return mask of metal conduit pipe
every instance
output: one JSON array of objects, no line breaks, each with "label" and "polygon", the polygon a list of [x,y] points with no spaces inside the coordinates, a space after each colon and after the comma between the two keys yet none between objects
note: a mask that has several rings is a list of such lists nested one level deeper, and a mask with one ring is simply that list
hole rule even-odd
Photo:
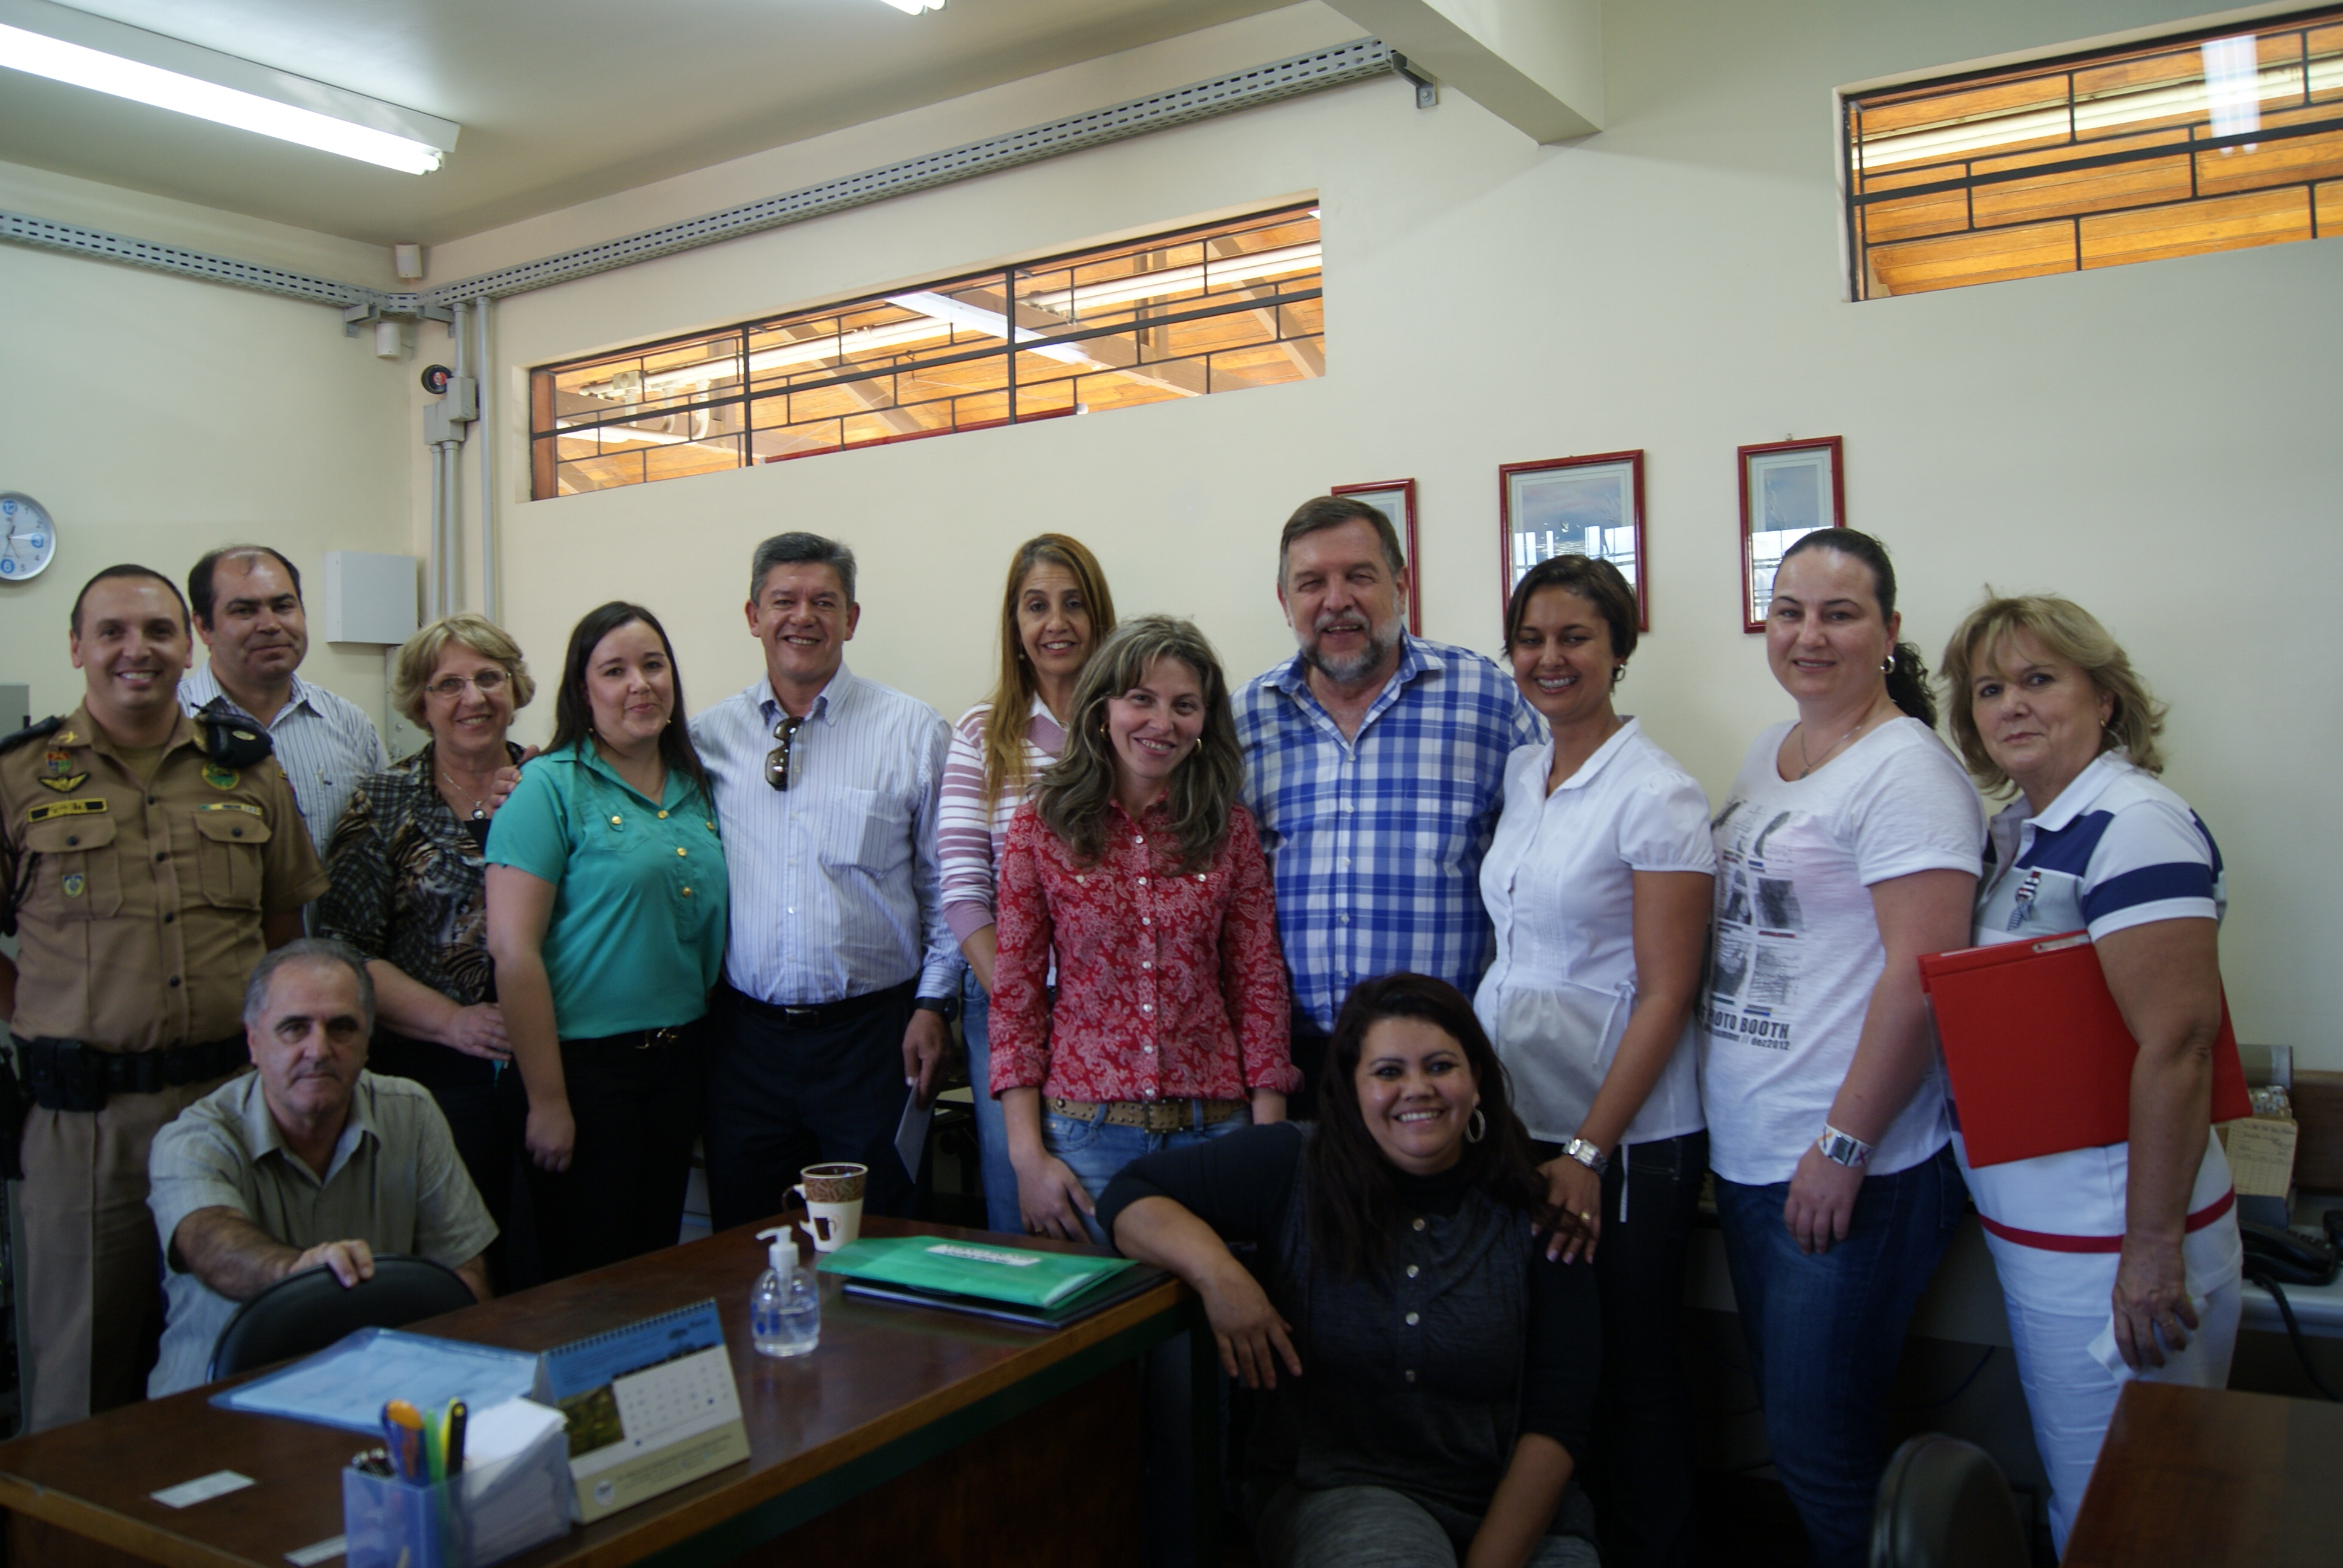
[{"label": "metal conduit pipe", "polygon": [[441,613],[440,548],[444,528],[444,513],[447,489],[446,479],[447,452],[443,443],[428,443],[431,458],[431,532],[426,560],[425,590],[426,620],[437,619]]},{"label": "metal conduit pipe", "polygon": [[[466,427],[452,421],[462,417],[463,409],[451,411],[447,512],[443,559],[443,582],[447,595],[443,615],[455,613],[464,601],[462,552],[462,443]],[[449,332],[453,341],[455,381],[448,389],[450,401],[462,399],[473,373],[468,304],[458,302],[453,306]]]},{"label": "metal conduit pipe", "polygon": [[496,378],[490,339],[491,299],[484,295],[474,302],[474,321],[478,342],[474,366],[478,385],[478,417],[475,427],[482,437],[477,458],[480,495],[478,530],[480,568],[480,612],[493,621],[498,616],[497,501],[494,475],[498,432],[491,417],[492,389]]}]

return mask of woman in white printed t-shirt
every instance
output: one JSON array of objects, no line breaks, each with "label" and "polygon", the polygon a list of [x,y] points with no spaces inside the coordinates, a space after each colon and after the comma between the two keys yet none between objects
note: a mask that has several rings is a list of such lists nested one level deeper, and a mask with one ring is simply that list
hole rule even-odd
[{"label": "woman in white printed t-shirt", "polygon": [[1917,649],[1899,642],[1894,570],[1878,541],[1848,528],[1808,532],[1780,560],[1766,625],[1766,658],[1799,715],[1757,738],[1713,828],[1718,860],[1710,980],[1703,1002],[1703,1091],[1727,1257],[1774,1459],[1822,1568],[1861,1568],[1886,1451],[1886,1397],[1911,1313],[1964,1211],[1941,1075],[1919,985],[1917,957],[1966,945],[1985,827],[1978,796],[1934,729],[1935,706]]},{"label": "woman in white printed t-shirt", "polygon": [[1708,1161],[1690,1020],[1705,946],[1715,860],[1705,797],[1695,780],[1613,705],[1612,692],[1637,643],[1638,608],[1633,588],[1612,563],[1569,554],[1537,564],[1517,583],[1506,614],[1506,648],[1523,697],[1549,724],[1551,741],[1516,749],[1507,760],[1503,811],[1480,875],[1496,947],[1474,1004],[1511,1080],[1514,1106],[1531,1132],[1558,1223],[1549,1251],[1594,1264],[1602,1309],[1602,1375],[1584,1486],[1595,1508],[1605,1562],[1618,1568],[1672,1568],[1692,1561],[1692,1412],[1676,1343],[1685,1255]]},{"label": "woman in white printed t-shirt", "polygon": [[2221,857],[2203,822],[2157,778],[2162,713],[2121,648],[2094,617],[2064,598],[1990,598],[1966,618],[1946,648],[1952,731],[1973,774],[1990,793],[2016,786],[2021,797],[1994,819],[1973,939],[1980,946],[2087,930],[2108,986],[2137,1038],[2129,1141],[1974,1168],[1961,1163],[1995,1258],[2037,1445],[2052,1486],[2050,1526],[2061,1553],[2123,1382],[2129,1377],[2225,1387],[2238,1326],[2241,1250],[2229,1171],[2209,1124],[2210,1050],[2222,1019],[2217,932],[2226,902]]}]

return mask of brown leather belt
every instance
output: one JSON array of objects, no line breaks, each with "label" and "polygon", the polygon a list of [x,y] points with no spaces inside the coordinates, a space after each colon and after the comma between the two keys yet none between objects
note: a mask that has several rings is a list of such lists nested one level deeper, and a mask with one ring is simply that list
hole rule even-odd
[{"label": "brown leather belt", "polygon": [[[1182,1100],[1160,1101],[1119,1101],[1103,1103],[1105,1125],[1131,1127],[1157,1134],[1216,1124],[1245,1113],[1248,1102],[1239,1100]],[[1049,1097],[1044,1103],[1051,1113],[1083,1121],[1097,1120],[1101,1104]]]}]

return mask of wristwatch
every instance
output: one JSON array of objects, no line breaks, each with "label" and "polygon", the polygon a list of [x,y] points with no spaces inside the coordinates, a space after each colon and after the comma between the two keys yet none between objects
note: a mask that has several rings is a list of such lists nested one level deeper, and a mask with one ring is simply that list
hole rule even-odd
[{"label": "wristwatch", "polygon": [[1874,1146],[1826,1124],[1823,1133],[1817,1141],[1817,1148],[1825,1159],[1849,1169],[1862,1169],[1866,1163]]},{"label": "wristwatch", "polygon": [[955,997],[920,997],[915,1003],[915,1010],[924,1010],[940,1014],[946,1023],[950,1023],[957,1020],[960,1011],[960,1000]]},{"label": "wristwatch", "polygon": [[1564,1148],[1564,1154],[1599,1175],[1606,1173],[1610,1159],[1600,1148],[1582,1137],[1574,1136]]}]

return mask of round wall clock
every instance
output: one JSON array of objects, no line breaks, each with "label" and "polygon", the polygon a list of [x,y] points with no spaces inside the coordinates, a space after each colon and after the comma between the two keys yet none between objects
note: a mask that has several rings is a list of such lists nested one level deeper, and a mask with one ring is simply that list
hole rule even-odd
[{"label": "round wall clock", "polygon": [[49,565],[55,552],[55,531],[49,515],[38,502],[20,492],[0,492],[0,582],[22,581],[36,576]]}]

